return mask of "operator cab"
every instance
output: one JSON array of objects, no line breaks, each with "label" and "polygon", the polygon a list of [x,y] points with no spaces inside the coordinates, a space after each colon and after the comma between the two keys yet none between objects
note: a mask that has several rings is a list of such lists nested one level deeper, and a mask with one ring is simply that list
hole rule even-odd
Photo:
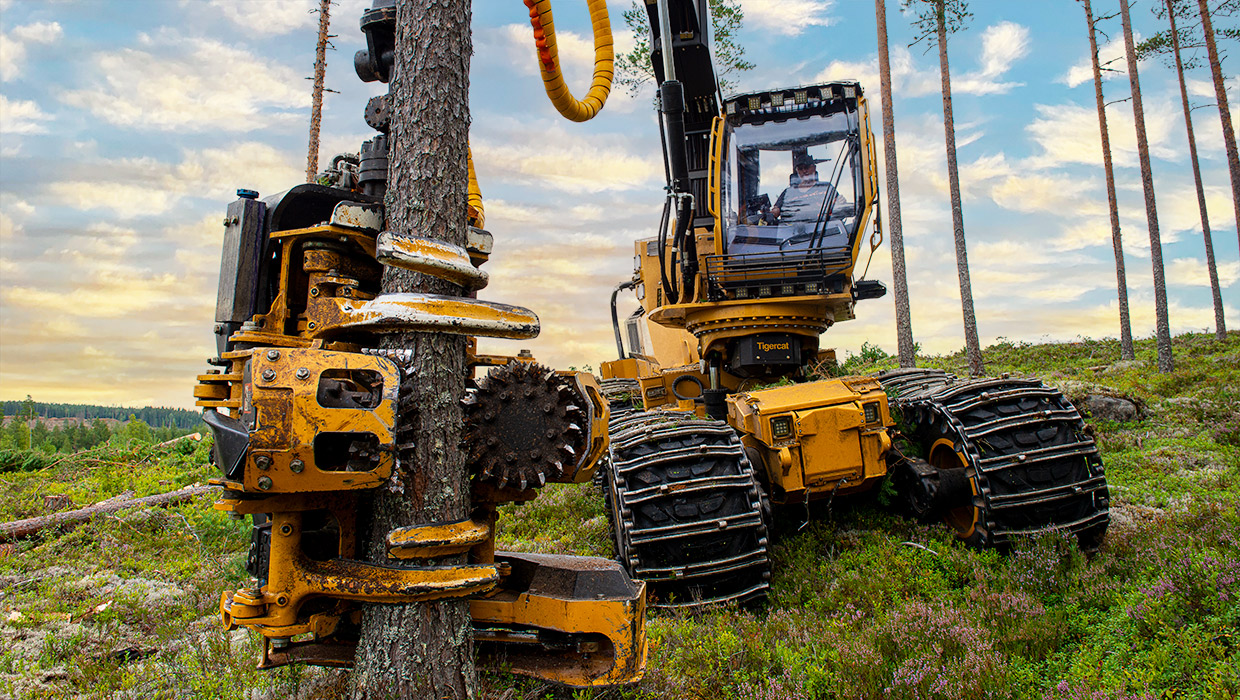
[{"label": "operator cab", "polygon": [[718,212],[720,240],[716,255],[707,260],[708,293],[713,300],[840,293],[849,279],[857,237],[864,226],[873,201],[873,190],[865,186],[870,173],[869,145],[861,136],[868,127],[858,84],[849,82],[741,95],[727,100],[719,151],[721,159]]}]

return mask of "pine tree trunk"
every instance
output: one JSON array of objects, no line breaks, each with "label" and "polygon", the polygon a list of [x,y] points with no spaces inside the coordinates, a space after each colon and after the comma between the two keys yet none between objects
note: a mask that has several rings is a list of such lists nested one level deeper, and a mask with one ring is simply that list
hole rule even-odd
[{"label": "pine tree trunk", "polygon": [[885,0],[875,0],[876,10],[883,124],[888,218],[887,229],[890,236],[899,361],[901,367],[916,367],[916,361],[912,330],[902,230],[892,96],[886,20]]},{"label": "pine tree trunk", "polygon": [[1121,360],[1132,360],[1134,355],[1126,280],[1126,270],[1119,217],[1111,151],[1096,38],[1095,21],[1092,11],[1090,0],[1083,0],[1088,23],[1091,57],[1100,130],[1114,254],[1116,265],[1121,344]]},{"label": "pine tree trunk", "polygon": [[1127,57],[1127,64],[1131,90],[1141,174],[1146,206],[1147,223],[1149,230],[1156,310],[1156,338],[1158,353],[1158,367],[1161,372],[1172,372],[1173,364],[1161,243],[1153,182],[1139,81],[1137,61],[1131,26],[1128,0],[1121,0],[1120,5]]},{"label": "pine tree trunk", "polygon": [[1228,104],[1227,95],[1209,9],[1206,0],[1198,0],[1199,9],[1218,106],[1228,162],[1229,171],[1233,192],[1233,203],[1236,217],[1237,237],[1240,242],[1240,155],[1237,150],[1237,145]]},{"label": "pine tree trunk", "polygon": [[967,252],[963,224],[963,217],[958,173],[947,46],[944,0],[936,0],[937,32],[941,77],[946,149],[956,257],[957,261],[967,355],[971,375],[979,376],[985,373],[978,337],[967,257]]},{"label": "pine tree trunk", "polygon": [[1224,340],[1226,336],[1225,321],[1204,191],[1191,116],[1191,110],[1186,86],[1173,4],[1173,0],[1165,0],[1169,17],[1174,56],[1181,95],[1191,162],[1199,207],[1208,272],[1212,290],[1215,320],[1215,335],[1217,340]]},{"label": "pine tree trunk", "polygon": [[314,183],[318,169],[322,105],[326,65],[326,50],[330,17],[330,7],[332,0],[320,0],[319,15],[319,27],[316,51],[316,58],[312,97],[312,109],[308,151],[306,179],[308,183]]},{"label": "pine tree trunk", "polygon": [[[388,188],[385,202],[388,228],[461,245],[465,244],[466,154],[469,121],[468,88],[471,7],[468,0],[397,0],[396,61],[389,94],[392,101]],[[460,444],[463,421],[461,408],[466,370],[464,337],[415,332],[385,339],[386,346],[414,348],[414,360],[401,396],[410,396],[414,411],[402,413],[399,441],[414,440],[413,459],[401,459],[392,482],[402,488],[381,489],[375,499],[367,553],[372,561],[384,561],[383,536],[396,526],[466,518],[469,510],[469,487]],[[353,677],[353,700],[473,698],[476,685],[468,602],[454,600],[427,604],[366,606]],[[381,282],[384,293],[415,291],[460,294],[460,289],[446,282],[388,267]]]}]

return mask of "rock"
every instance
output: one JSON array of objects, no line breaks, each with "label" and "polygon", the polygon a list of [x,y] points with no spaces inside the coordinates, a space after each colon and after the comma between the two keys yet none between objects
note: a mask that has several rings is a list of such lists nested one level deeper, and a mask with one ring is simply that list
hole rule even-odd
[{"label": "rock", "polygon": [[1103,373],[1110,374],[1118,374],[1130,370],[1142,368],[1145,363],[1139,360],[1134,359],[1132,360],[1123,360],[1115,362],[1105,369]]},{"label": "rock", "polygon": [[1081,408],[1085,409],[1093,419],[1115,422],[1125,422],[1133,420],[1139,417],[1140,411],[1136,403],[1128,399],[1120,397],[1100,394],[1087,394],[1081,402]]}]

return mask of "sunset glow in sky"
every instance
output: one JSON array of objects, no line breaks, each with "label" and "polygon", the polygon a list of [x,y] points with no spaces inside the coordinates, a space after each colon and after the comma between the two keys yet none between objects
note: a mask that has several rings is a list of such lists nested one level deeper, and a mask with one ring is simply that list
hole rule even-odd
[{"label": "sunset glow in sky", "polygon": [[[212,327],[224,210],[241,186],[269,196],[303,181],[317,22],[315,0],[0,0],[0,399],[192,407],[192,384],[214,350]],[[966,234],[981,340],[1035,341],[1118,336],[1115,274],[1083,9],[1071,0],[1020,3],[974,0],[969,28],[949,40]],[[471,143],[495,247],[481,299],[528,306],[541,316],[543,333],[536,341],[484,343],[483,350],[514,353],[524,346],[550,366],[595,366],[615,355],[607,301],[612,288],[631,274],[633,240],[653,235],[661,212],[663,172],[651,85],[635,97],[618,88],[598,119],[582,125],[562,120],[542,92],[526,7],[517,0],[474,0]],[[946,178],[937,54],[915,45],[910,21],[888,0],[902,207],[915,339],[926,352],[956,351],[963,343]],[[870,97],[876,129],[881,122],[873,1],[867,0],[742,0],[746,23],[739,39],[758,68],[737,78],[740,92],[840,79],[859,79]],[[1164,249],[1172,331],[1211,329],[1214,321],[1175,71],[1152,59],[1140,66]],[[1149,336],[1154,323],[1150,254],[1130,103],[1118,17],[1104,24],[1102,60],[1114,60],[1106,83],[1135,335]],[[1240,257],[1220,128],[1208,72],[1190,75],[1194,115],[1228,323],[1239,329]],[[334,51],[329,52],[322,163],[373,135],[361,117],[367,98],[386,88],[357,80],[351,58],[365,43],[357,22],[370,0],[340,0],[333,8]],[[553,7],[567,82],[580,96],[589,84],[593,49],[584,1],[557,0]],[[830,329],[822,345],[856,353],[865,341],[896,351],[891,296],[858,304],[857,319]],[[1137,34],[1147,37],[1162,28],[1147,0],[1132,6]],[[890,251],[885,244],[873,257],[868,275],[891,286]],[[619,15],[629,3],[609,3],[620,51],[633,45]],[[1115,0],[1094,0],[1096,13],[1118,12]]]}]

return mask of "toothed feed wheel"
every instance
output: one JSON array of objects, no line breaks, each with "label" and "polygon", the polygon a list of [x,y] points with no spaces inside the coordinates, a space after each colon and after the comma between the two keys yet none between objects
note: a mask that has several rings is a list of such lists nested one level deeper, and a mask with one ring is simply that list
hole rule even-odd
[{"label": "toothed feed wheel", "polygon": [[518,488],[539,487],[571,470],[586,447],[585,414],[581,408],[586,400],[568,380],[540,364],[512,362],[489,372],[466,399],[466,435],[471,473],[480,479],[494,482],[501,487],[514,486]]}]

